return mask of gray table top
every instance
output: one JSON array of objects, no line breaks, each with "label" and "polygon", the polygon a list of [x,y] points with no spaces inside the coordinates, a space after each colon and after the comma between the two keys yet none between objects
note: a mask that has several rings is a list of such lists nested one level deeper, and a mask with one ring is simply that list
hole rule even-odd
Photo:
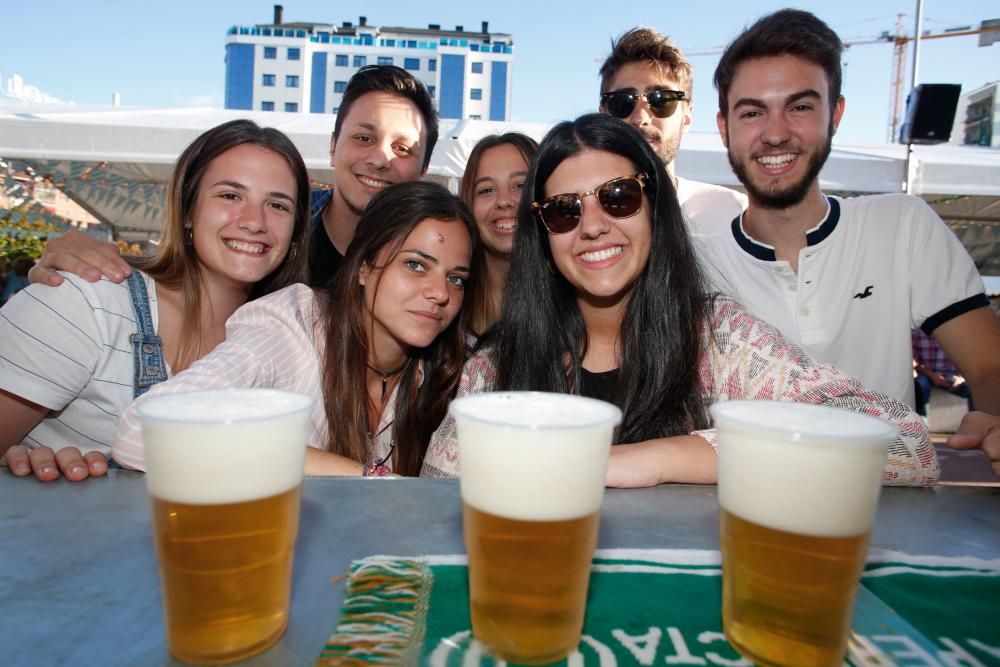
[{"label": "gray table top", "polygon": [[[157,568],[150,529],[145,485],[141,473],[111,470],[109,477],[73,484],[62,481],[44,484],[31,479],[17,479],[0,470],[0,660],[4,665],[174,665],[166,650]],[[410,555],[463,553],[459,491],[456,481],[401,479],[313,479],[305,481],[300,532],[294,561],[292,612],[288,632],[275,647],[243,663],[251,665],[311,665],[338,619],[345,583],[330,580],[346,572],[350,561],[375,554]],[[1000,488],[938,487],[927,489],[884,489],[871,545],[915,554],[962,555],[988,559],[1000,558]],[[608,490],[604,504],[598,548],[671,548],[718,549],[716,488],[712,486],[667,485],[645,490]]]}]

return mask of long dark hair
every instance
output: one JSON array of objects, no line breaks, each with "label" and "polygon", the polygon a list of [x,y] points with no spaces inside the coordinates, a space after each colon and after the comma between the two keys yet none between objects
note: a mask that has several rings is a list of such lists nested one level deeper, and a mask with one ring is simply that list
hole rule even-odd
[{"label": "long dark hair", "polygon": [[[429,219],[461,222],[467,229],[472,243],[471,264],[472,271],[466,284],[466,294],[474,290],[477,268],[482,266],[481,247],[477,228],[468,208],[445,188],[428,182],[409,182],[391,186],[378,193],[365,208],[344,260],[329,287],[324,316],[327,342],[324,363],[323,388],[330,434],[327,450],[363,462],[368,462],[369,405],[366,378],[370,342],[365,324],[365,288],[358,282],[362,267],[376,265],[380,251],[388,247],[390,259],[395,257],[406,238],[420,222]],[[427,347],[410,350],[410,358],[422,361],[423,379],[419,378],[418,363],[408,364],[399,381],[393,427],[393,470],[399,474],[415,476],[419,473],[431,435],[446,415],[447,407],[457,388],[466,354],[466,337],[460,312],[449,326]]]},{"label": "long dark hair", "polygon": [[180,155],[172,173],[168,189],[166,220],[160,245],[152,258],[133,261],[134,265],[168,287],[180,290],[182,301],[180,344],[176,357],[168,360],[175,374],[203,355],[199,346],[201,321],[202,280],[201,271],[194,245],[185,243],[185,226],[190,223],[198,197],[202,177],[213,160],[229,150],[242,145],[254,145],[274,152],[286,161],[296,182],[294,226],[288,251],[277,268],[254,285],[249,297],[253,299],[297,282],[306,282],[307,276],[309,205],[309,178],[303,159],[291,140],[277,129],[260,127],[251,120],[239,119],[220,124],[197,137]]},{"label": "long dark hair", "polygon": [[[470,152],[466,165],[459,194],[462,200],[471,210],[474,203],[476,179],[480,163],[485,153],[494,148],[507,145],[514,146],[529,166],[538,149],[537,141],[526,135],[518,132],[509,132],[497,135],[489,135],[480,139]],[[478,289],[473,292],[467,292],[466,298],[471,301],[465,312],[464,320],[469,330],[478,334],[487,329],[498,317],[493,300],[488,292],[486,280],[479,280]]]},{"label": "long dark hair", "polygon": [[589,342],[574,288],[554,267],[546,230],[534,216],[530,204],[546,197],[545,183],[561,162],[586,150],[606,151],[629,159],[647,177],[644,191],[650,207],[651,245],[648,263],[635,283],[623,317],[620,334],[621,353],[618,378],[613,391],[613,401],[624,413],[616,441],[629,443],[687,433],[708,426],[709,421],[698,375],[702,329],[706,325],[710,299],[687,231],[674,188],[659,158],[636,130],[620,120],[604,114],[590,114],[555,126],[544,138],[529,171],[519,209],[518,228],[500,319],[485,341],[497,368],[497,390],[534,390],[578,393],[581,385],[581,364]]}]

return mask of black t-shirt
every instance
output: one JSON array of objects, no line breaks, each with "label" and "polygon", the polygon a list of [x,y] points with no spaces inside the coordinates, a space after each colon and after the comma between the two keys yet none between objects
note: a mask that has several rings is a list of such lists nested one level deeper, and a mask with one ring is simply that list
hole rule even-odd
[{"label": "black t-shirt", "polygon": [[596,373],[591,372],[581,367],[581,396],[594,398],[608,402],[612,402],[612,396],[614,388],[618,378],[619,369],[613,369],[608,371]]},{"label": "black t-shirt", "polygon": [[310,278],[310,286],[322,288],[327,286],[342,262],[343,257],[333,244],[328,235],[323,224],[322,216],[327,206],[331,205],[332,197],[332,190],[313,190],[310,194],[311,231],[309,264]]},{"label": "black t-shirt", "polygon": [[310,287],[323,288],[327,286],[342,262],[343,257],[332,243],[323,225],[319,224],[313,227],[312,232],[309,263],[310,277]]}]

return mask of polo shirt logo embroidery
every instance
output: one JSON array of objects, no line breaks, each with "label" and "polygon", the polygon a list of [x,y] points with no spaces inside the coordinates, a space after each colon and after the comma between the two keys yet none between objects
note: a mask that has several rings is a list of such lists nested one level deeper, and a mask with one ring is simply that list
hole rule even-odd
[{"label": "polo shirt logo embroidery", "polygon": [[856,299],[863,299],[867,298],[872,295],[873,285],[868,285],[863,292],[856,293],[853,298]]}]

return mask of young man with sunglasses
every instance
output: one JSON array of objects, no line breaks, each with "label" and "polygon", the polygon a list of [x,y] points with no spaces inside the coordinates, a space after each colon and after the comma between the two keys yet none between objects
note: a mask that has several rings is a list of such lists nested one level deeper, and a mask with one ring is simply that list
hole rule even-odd
[{"label": "young man with sunglasses", "polygon": [[[427,88],[405,69],[389,65],[371,65],[360,69],[348,81],[330,140],[330,163],[334,170],[334,190],[316,190],[311,193],[311,232],[309,257],[299,258],[309,262],[311,286],[324,286],[331,279],[353,237],[361,212],[375,194],[393,183],[419,180],[426,172],[438,135],[438,116]],[[78,232],[48,242],[43,256],[29,275],[32,281],[56,286],[64,280],[56,271],[65,270],[95,282],[103,275],[120,283],[132,270],[120,256],[117,246]]]},{"label": "young man with sunglasses", "polygon": [[690,126],[692,119],[692,70],[690,64],[675,44],[652,29],[636,28],[623,34],[612,44],[612,52],[600,68],[601,84],[600,111],[619,118],[632,125],[641,133],[664,163],[676,189],[690,231],[696,235],[713,235],[725,232],[733,220],[746,207],[746,199],[741,193],[724,187],[682,178],[676,175],[674,162],[683,136]]},{"label": "young man with sunglasses", "polygon": [[770,323],[821,361],[832,363],[874,389],[914,405],[910,330],[918,327],[933,336],[966,377],[978,409],[1000,415],[1000,322],[990,307],[979,274],[964,247],[923,200],[902,193],[846,198],[823,195],[818,179],[846,105],[841,93],[841,43],[836,33],[811,13],[784,9],[759,20],[729,45],[714,74],[719,96],[718,126],[732,166],[749,194],[749,207],[728,234],[706,239],[700,248],[705,265],[720,275],[719,287],[734,294],[751,312]]}]

